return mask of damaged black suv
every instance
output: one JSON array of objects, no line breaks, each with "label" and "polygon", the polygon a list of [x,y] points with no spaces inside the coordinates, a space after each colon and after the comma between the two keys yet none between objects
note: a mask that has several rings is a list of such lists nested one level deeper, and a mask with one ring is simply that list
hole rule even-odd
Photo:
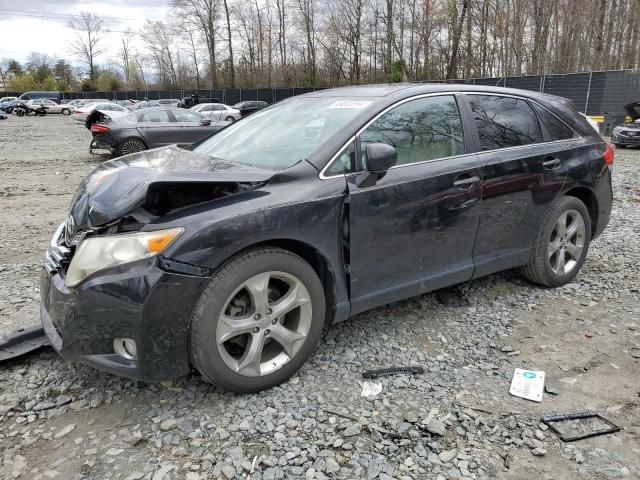
[{"label": "damaged black suv", "polygon": [[57,230],[46,253],[41,280],[41,320],[54,347],[63,357],[144,381],[160,381],[186,374],[192,365],[209,381],[231,391],[253,392],[279,384],[296,372],[319,344],[324,326],[381,305],[516,266],[533,282],[554,288],[572,281],[585,261],[590,241],[607,226],[612,206],[611,168],[614,153],[567,100],[526,91],[457,85],[383,85],[326,90],[290,99],[260,111],[201,142],[190,151],[169,147],[128,155],[102,164],[84,180],[74,197],[68,218]]}]

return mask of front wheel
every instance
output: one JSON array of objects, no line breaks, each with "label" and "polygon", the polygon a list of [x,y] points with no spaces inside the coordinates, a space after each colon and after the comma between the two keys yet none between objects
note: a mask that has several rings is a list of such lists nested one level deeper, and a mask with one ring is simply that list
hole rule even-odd
[{"label": "front wheel", "polygon": [[229,116],[224,119],[229,122],[234,122],[235,120],[235,118],[231,116]]},{"label": "front wheel", "polygon": [[192,363],[206,380],[226,390],[241,393],[257,392],[281,384],[300,369],[319,343],[325,319],[325,297],[321,282],[313,268],[299,256],[279,248],[262,248],[248,251],[231,259],[216,272],[200,298],[192,317],[190,340]]},{"label": "front wheel", "polygon": [[528,265],[522,269],[523,275],[532,282],[549,287],[559,287],[573,280],[585,261],[591,238],[591,219],[587,208],[583,202],[577,198],[565,195],[552,208],[548,215],[535,242],[533,253]]},{"label": "front wheel", "polygon": [[18,117],[22,117],[25,116],[25,112],[23,110],[19,109],[17,110],[15,111],[17,112],[15,112]]}]

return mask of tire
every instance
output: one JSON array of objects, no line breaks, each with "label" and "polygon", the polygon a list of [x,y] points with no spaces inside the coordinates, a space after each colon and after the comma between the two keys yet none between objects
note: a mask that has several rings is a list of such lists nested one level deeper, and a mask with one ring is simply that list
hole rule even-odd
[{"label": "tire", "polygon": [[235,121],[235,118],[231,116],[229,116],[225,118],[226,121],[233,122]]},{"label": "tire", "polygon": [[61,114],[67,116],[71,114],[71,111],[68,109],[66,108],[61,110]]},{"label": "tire", "polygon": [[[299,256],[284,249],[270,247],[250,250],[230,259],[216,271],[199,299],[192,316],[190,339],[190,354],[192,363],[207,381],[228,391],[243,393],[257,392],[281,384],[298,371],[320,342],[325,318],[325,296],[321,281],[312,267]],[[265,302],[253,302],[266,290]],[[287,311],[281,306],[290,302],[296,306]],[[288,353],[280,339],[290,340]],[[252,356],[254,340],[258,353]],[[285,312],[280,318],[276,318],[279,312]],[[254,357],[253,363],[247,360]]]},{"label": "tire", "polygon": [[15,112],[18,117],[22,117],[25,116],[25,112],[23,110],[19,109],[17,110],[15,111],[17,112]]},{"label": "tire", "polygon": [[117,149],[118,155],[119,156],[135,153],[146,150],[147,148],[146,144],[140,139],[135,137],[127,138],[121,142]]},{"label": "tire", "polygon": [[[548,287],[559,287],[572,281],[580,270],[586,258],[591,238],[592,226],[588,209],[582,201],[572,196],[564,196],[559,199],[550,210],[536,239],[532,256],[528,264],[521,270],[524,277],[534,283]],[[566,233],[562,234],[562,221],[563,217]]]}]

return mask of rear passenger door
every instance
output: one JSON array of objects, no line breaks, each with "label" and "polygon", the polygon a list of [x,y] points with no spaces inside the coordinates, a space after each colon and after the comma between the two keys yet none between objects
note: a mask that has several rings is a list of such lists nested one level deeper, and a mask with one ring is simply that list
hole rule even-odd
[{"label": "rear passenger door", "polygon": [[546,214],[565,183],[567,172],[566,156],[562,153],[565,147],[550,140],[548,132],[540,124],[538,116],[529,101],[521,97],[491,94],[469,94],[465,95],[469,112],[476,127],[475,132],[476,147],[482,166],[482,202],[477,237],[473,254],[476,267],[474,276],[480,276],[500,270],[522,265],[528,262],[534,241]]},{"label": "rear passenger door", "polygon": [[174,139],[174,131],[173,126],[176,125],[172,122],[167,110],[142,110],[137,127],[139,132],[145,141],[149,148],[154,148],[177,143]]}]

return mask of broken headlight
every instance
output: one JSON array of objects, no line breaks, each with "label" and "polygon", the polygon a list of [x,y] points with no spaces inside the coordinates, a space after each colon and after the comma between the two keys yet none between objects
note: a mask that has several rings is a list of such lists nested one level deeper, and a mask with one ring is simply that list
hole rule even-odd
[{"label": "broken headlight", "polygon": [[165,250],[183,233],[184,229],[180,228],[161,230],[150,232],[142,232],[131,234],[112,235],[99,237],[85,238],[78,246],[65,276],[65,287],[75,287],[91,274],[103,269],[155,256]]}]

